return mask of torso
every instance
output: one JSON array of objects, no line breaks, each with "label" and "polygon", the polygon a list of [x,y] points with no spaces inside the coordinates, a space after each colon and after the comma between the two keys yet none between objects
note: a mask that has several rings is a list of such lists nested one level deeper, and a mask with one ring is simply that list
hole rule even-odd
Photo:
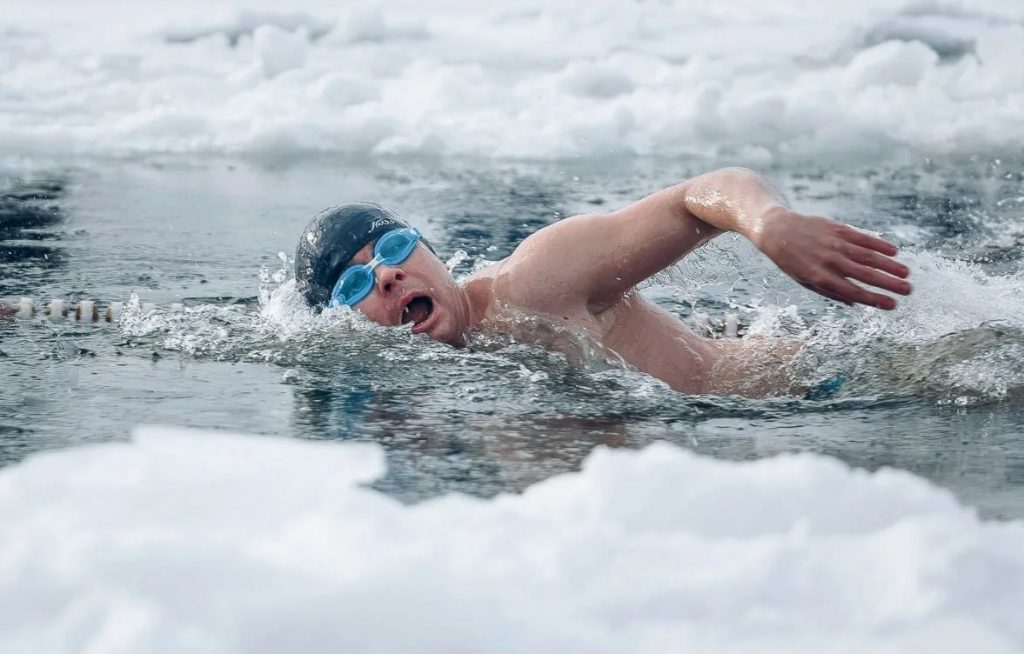
[{"label": "torso", "polygon": [[541,285],[520,284],[503,273],[502,261],[475,274],[464,284],[481,310],[482,319],[477,329],[511,335],[518,340],[533,342],[563,353],[573,362],[584,363],[596,354],[607,360],[618,360],[663,381],[675,390],[690,394],[734,394],[757,397],[789,390],[788,376],[781,364],[790,360],[799,347],[794,344],[768,343],[762,339],[708,339],[695,334],[677,317],[633,291],[614,304],[596,312],[583,303],[562,297]]}]

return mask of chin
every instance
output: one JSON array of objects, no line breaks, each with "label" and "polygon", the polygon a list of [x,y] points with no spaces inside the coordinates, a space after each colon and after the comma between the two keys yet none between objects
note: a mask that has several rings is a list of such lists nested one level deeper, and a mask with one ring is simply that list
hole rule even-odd
[{"label": "chin", "polygon": [[453,336],[447,325],[443,324],[439,324],[429,333],[429,337],[433,340],[443,343],[453,345]]},{"label": "chin", "polygon": [[453,326],[445,322],[441,322],[429,333],[430,339],[456,347],[461,347],[465,345],[465,340],[460,332],[454,329]]}]

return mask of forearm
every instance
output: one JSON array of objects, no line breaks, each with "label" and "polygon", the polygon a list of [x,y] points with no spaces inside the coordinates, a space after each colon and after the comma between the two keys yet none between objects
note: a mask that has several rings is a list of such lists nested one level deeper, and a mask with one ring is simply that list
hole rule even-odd
[{"label": "forearm", "polygon": [[743,168],[724,168],[690,179],[677,187],[679,200],[691,214],[719,230],[737,232],[757,245],[764,228],[765,219],[773,210],[790,208],[786,198],[763,177],[753,171]]},{"label": "forearm", "polygon": [[785,272],[801,284],[828,298],[849,304],[859,303],[890,310],[896,307],[894,298],[869,291],[855,284],[851,280],[903,295],[911,293],[911,286],[905,280],[910,271],[906,266],[892,259],[897,253],[896,246],[874,235],[825,217],[804,215],[790,210],[784,197],[762,177],[746,169],[732,168],[712,172],[680,184],[681,199],[691,216],[717,229],[734,231],[743,235]]}]

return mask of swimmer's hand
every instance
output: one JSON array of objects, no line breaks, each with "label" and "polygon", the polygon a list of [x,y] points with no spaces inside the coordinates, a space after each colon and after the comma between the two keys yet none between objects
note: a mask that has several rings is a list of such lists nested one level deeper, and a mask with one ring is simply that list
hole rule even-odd
[{"label": "swimmer's hand", "polygon": [[828,298],[850,305],[858,303],[889,310],[896,308],[895,298],[867,290],[852,282],[858,282],[901,295],[909,295],[912,288],[907,280],[910,270],[893,258],[897,252],[896,246],[882,239],[839,222],[821,217],[804,215],[779,206],[765,213],[753,242],[782,270],[802,285]]}]

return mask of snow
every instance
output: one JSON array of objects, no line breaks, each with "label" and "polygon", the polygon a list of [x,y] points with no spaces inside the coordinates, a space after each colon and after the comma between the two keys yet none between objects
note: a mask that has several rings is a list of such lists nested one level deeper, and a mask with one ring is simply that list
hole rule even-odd
[{"label": "snow", "polygon": [[1019,608],[1024,602],[1024,524],[984,522],[945,492],[907,473],[887,469],[870,474],[817,455],[791,455],[746,463],[718,462],[660,442],[641,451],[596,450],[580,472],[553,477],[523,492],[488,501],[452,494],[408,507],[365,486],[384,471],[383,453],[376,445],[301,441],[165,428],[138,429],[133,441],[46,453],[0,472],[0,649],[8,654],[51,652],[168,652],[395,651],[750,652],[1019,652],[1024,644]]}]

